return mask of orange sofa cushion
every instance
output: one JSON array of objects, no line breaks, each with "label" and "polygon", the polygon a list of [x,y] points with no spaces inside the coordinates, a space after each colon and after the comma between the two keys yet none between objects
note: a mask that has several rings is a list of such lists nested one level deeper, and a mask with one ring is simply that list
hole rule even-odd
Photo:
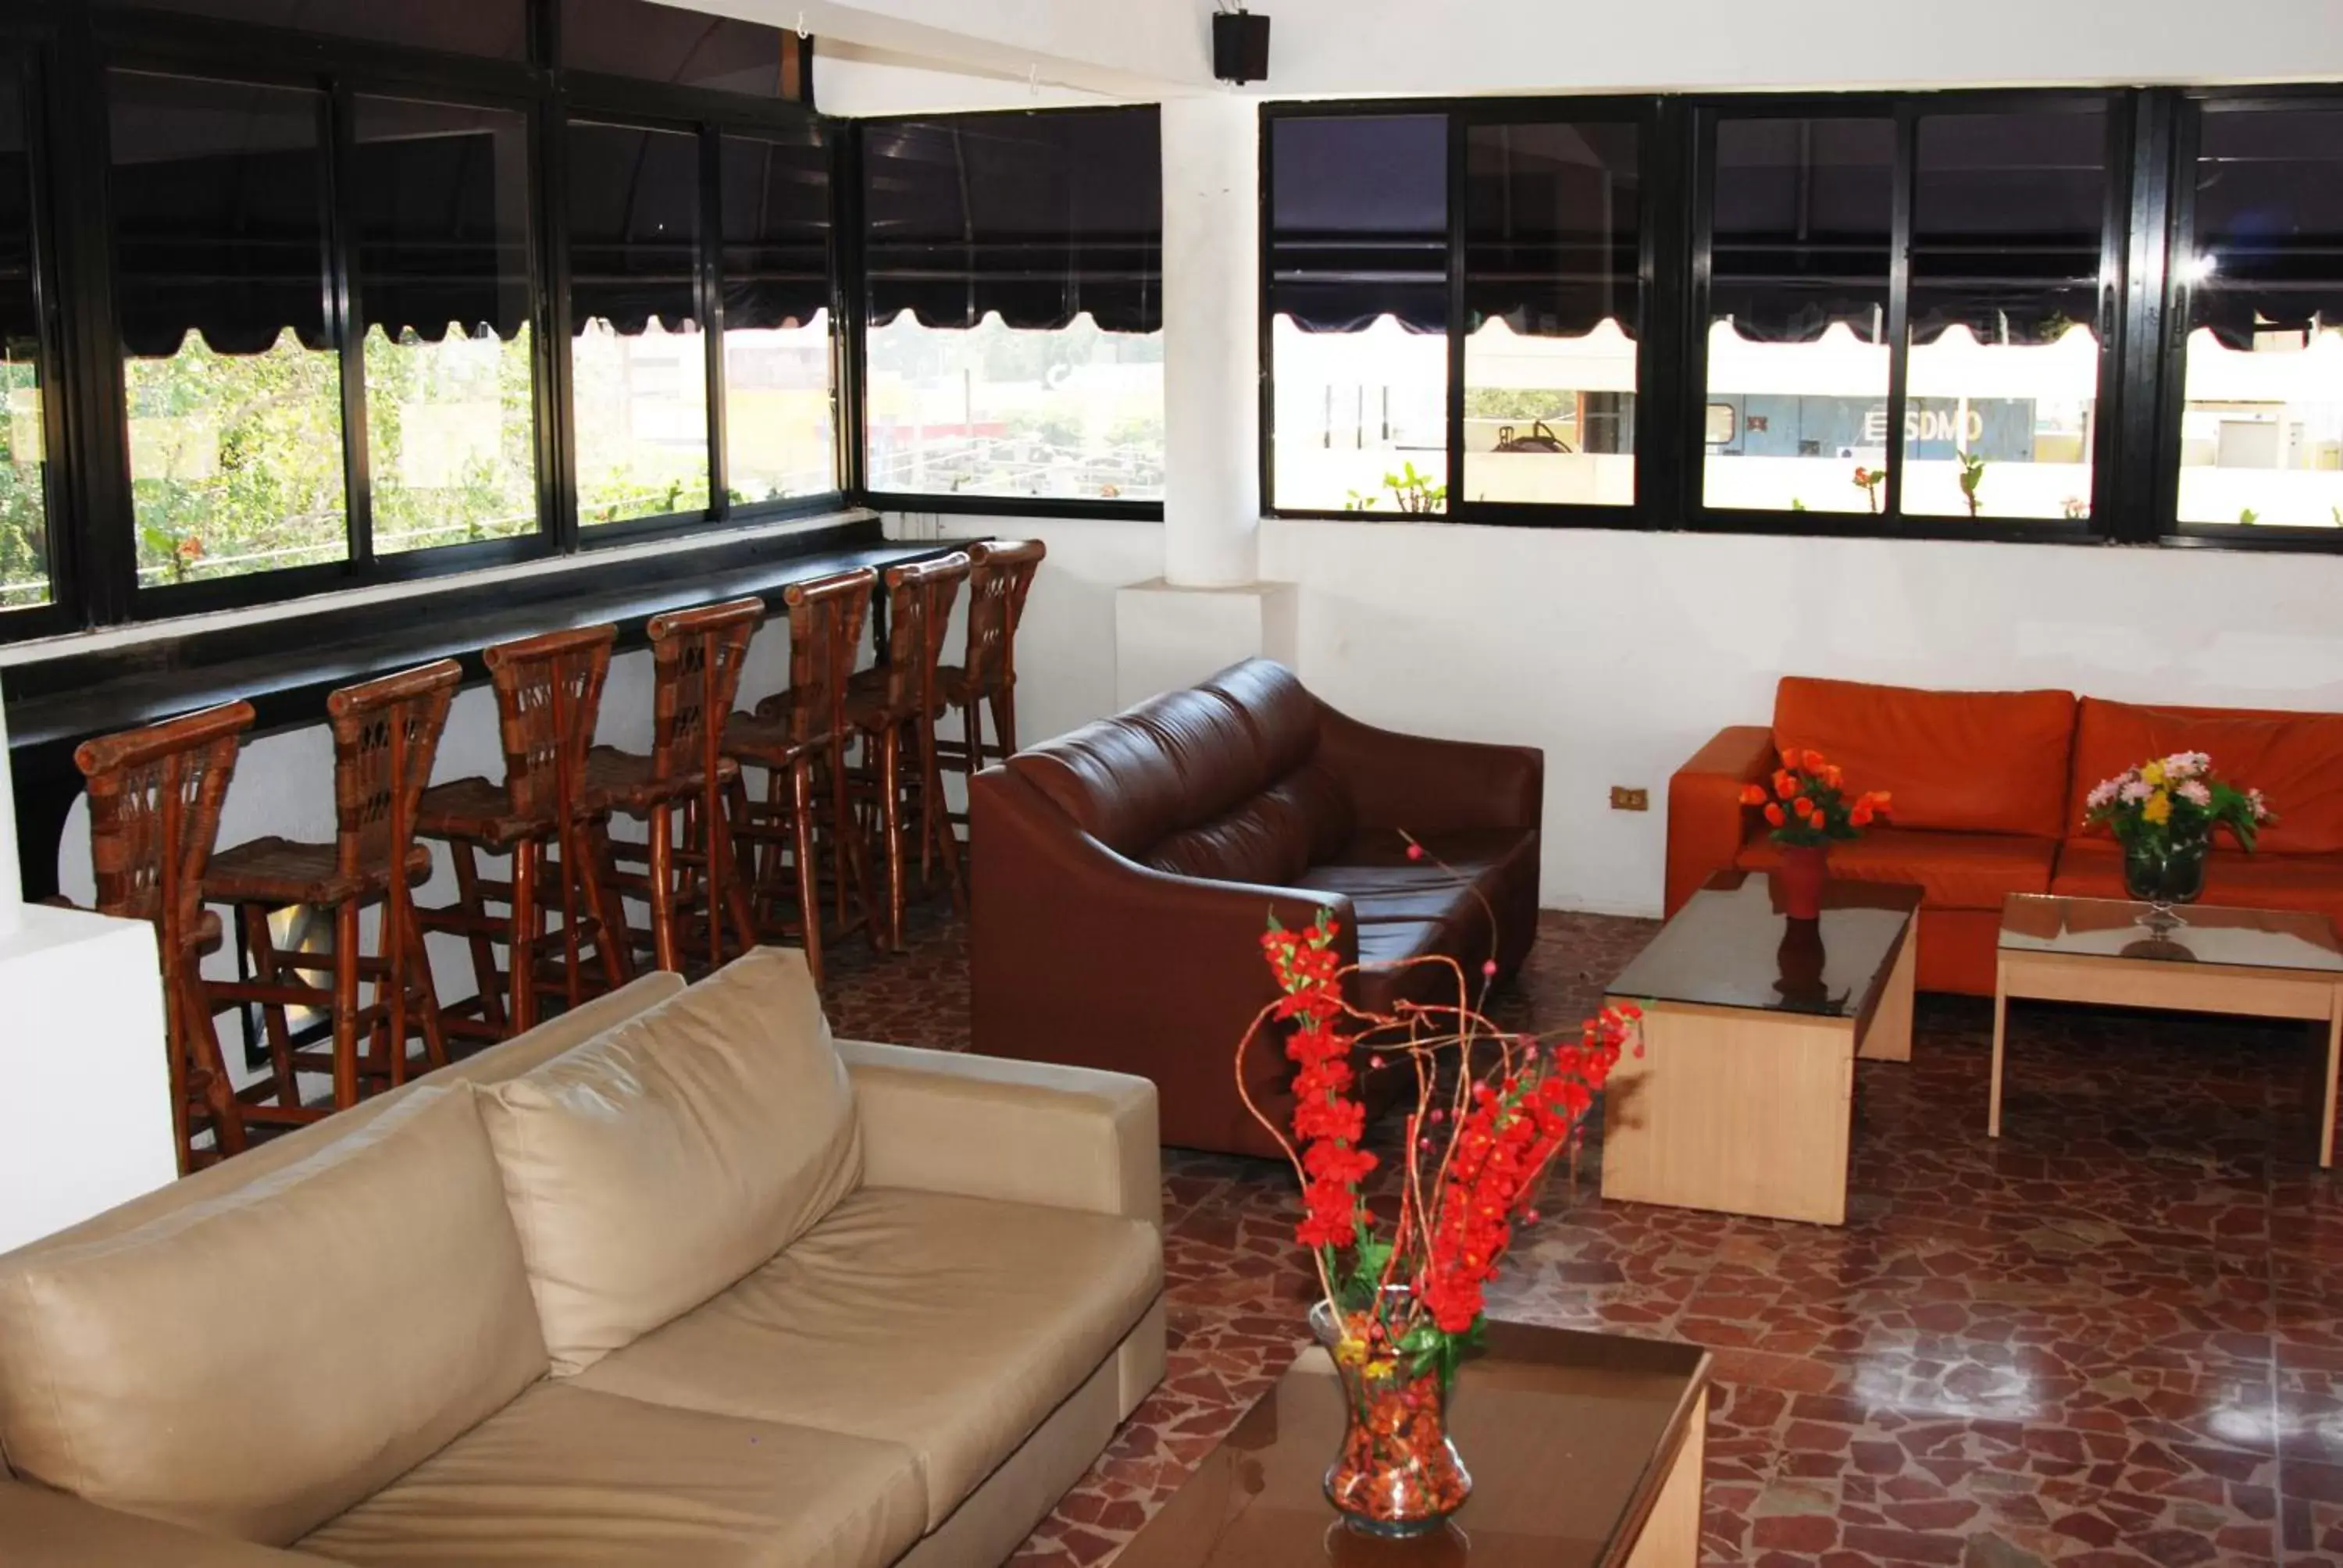
[{"label": "orange sofa cushion", "polygon": [[2096,784],[2147,759],[2182,750],[2204,751],[2221,776],[2240,788],[2261,788],[2277,817],[2258,838],[2258,849],[2280,855],[2343,853],[2343,715],[2137,706],[2087,698],[2080,704],[2066,832],[2104,840],[2107,829],[2081,828],[2087,794]]},{"label": "orange sofa cushion", "polygon": [[[1923,889],[1926,906],[1941,909],[1998,910],[2006,895],[2016,892],[2048,892],[2057,844],[2051,839],[2016,835],[1963,834],[1875,827],[1857,839],[1831,846],[1830,875],[1854,880],[1916,885]],[[1744,869],[1769,869],[1779,863],[1779,850],[1770,839],[1760,834],[1745,846],[1735,862]]]},{"label": "orange sofa cushion", "polygon": [[1936,691],[1787,676],[1779,682],[1773,727],[1777,747],[1817,749],[1844,769],[1850,789],[1886,789],[1893,793],[1892,819],[1900,828],[2058,838],[2066,829],[2066,805],[2076,706],[2072,694],[2055,690],[1980,693]]},{"label": "orange sofa cushion", "polygon": [[[2322,912],[2343,920],[2343,854],[2251,854],[2218,847],[2208,857],[2203,901],[2208,905]],[[2062,846],[2050,890],[2060,895],[2115,900],[2128,899],[2123,881],[2120,849],[2111,840],[2077,839]]]}]

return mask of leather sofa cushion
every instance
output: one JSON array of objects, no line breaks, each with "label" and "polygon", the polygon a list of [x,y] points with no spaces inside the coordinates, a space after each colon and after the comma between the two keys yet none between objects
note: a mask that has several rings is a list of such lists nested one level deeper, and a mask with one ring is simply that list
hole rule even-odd
[{"label": "leather sofa cushion", "polygon": [[1889,789],[1894,822],[1901,828],[2060,837],[2066,829],[2066,799],[2076,711],[2074,696],[2064,691],[1980,692],[1936,691],[1787,676],[1779,682],[1773,727],[1776,748],[1815,748],[1843,768],[1850,789]]},{"label": "leather sofa cushion", "polygon": [[908,1447],[920,1458],[930,1528],[941,1521],[1115,1350],[1162,1289],[1161,1245],[1154,1226],[1121,1217],[899,1189],[865,1188],[846,1200],[775,1261],[705,1305],[599,1362],[579,1379],[579,1386],[669,1405],[820,1428]]},{"label": "leather sofa cushion", "polygon": [[[2343,921],[2343,854],[2299,855],[2245,852],[2217,846],[2207,859],[2204,903],[2220,906],[2324,912]],[[2109,839],[2071,840],[2061,849],[2050,890],[2062,895],[2125,900],[2120,849]]]},{"label": "leather sofa cushion", "polygon": [[[1086,832],[1117,853],[1183,874],[1252,877],[1248,869],[1281,864],[1297,833],[1309,845],[1321,844],[1319,813],[1342,817],[1348,803],[1328,777],[1307,780],[1255,815],[1244,809],[1305,769],[1317,744],[1317,705],[1287,672],[1259,660],[1232,668],[1204,687],[1164,693],[1124,713],[1018,753],[1006,766],[1049,798]],[[1221,856],[1235,869],[1223,873],[1211,870]]]},{"label": "leather sofa cushion", "polygon": [[819,1221],[860,1179],[859,1130],[850,1084],[800,951],[763,947],[663,1005],[484,1093],[482,1103],[556,1375],[568,1375],[705,1301],[761,1264]]},{"label": "leather sofa cushion", "polygon": [[[2145,760],[2182,750],[2200,750],[2211,757],[2216,771],[2240,788],[2261,788],[2278,817],[2258,836],[2258,849],[2278,854],[2343,852],[2343,714],[2264,712],[2139,706],[2085,698],[2080,708],[2066,831],[2081,838],[2087,794],[2096,784]],[[2107,829],[2087,829],[2088,838],[2106,839]]]},{"label": "leather sofa cushion", "polygon": [[303,1549],[364,1568],[493,1563],[510,1568],[875,1568],[895,1559],[922,1533],[925,1503],[915,1456],[903,1447],[823,1432],[646,1404],[554,1382],[542,1383],[388,1487],[303,1541]]},{"label": "leather sofa cushion", "polygon": [[264,1179],[104,1239],[20,1253],[0,1266],[0,1442],[17,1473],[106,1506],[269,1545],[286,1545],[387,1483],[504,1405],[546,1370],[547,1357],[494,1159],[468,1091],[417,1091],[357,1132]]},{"label": "leather sofa cushion", "polygon": [[[2053,840],[2022,836],[1919,831],[1908,829],[1874,827],[1856,840],[1833,845],[1830,854],[1831,875],[1850,879],[1919,886],[1926,907],[1998,910],[2006,894],[2048,892],[2057,846]],[[1754,835],[1735,860],[1745,869],[1771,869],[1780,863],[1779,849],[1767,836]]]},{"label": "leather sofa cushion", "polygon": [[1178,831],[1157,842],[1144,861],[1153,869],[1178,875],[1277,886],[1294,884],[1312,862],[1317,849],[1330,839],[1338,844],[1349,836],[1347,800],[1330,779],[1320,770],[1305,768],[1211,821]]}]

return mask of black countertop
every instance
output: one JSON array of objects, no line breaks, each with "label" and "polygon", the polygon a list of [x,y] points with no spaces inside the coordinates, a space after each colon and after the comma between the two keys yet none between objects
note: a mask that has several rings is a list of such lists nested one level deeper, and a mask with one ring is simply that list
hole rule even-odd
[{"label": "black countertop", "polygon": [[[467,684],[487,678],[481,651],[492,644],[549,630],[603,622],[616,623],[619,653],[645,646],[648,620],[662,611],[755,595],[779,614],[789,584],[864,566],[878,569],[959,548],[959,541],[889,542],[871,518],[798,533],[699,545],[681,540],[672,551],[357,605],[324,605],[313,613],[211,628],[92,652],[71,651],[1,669],[26,897],[38,899],[55,891],[55,869],[65,820],[83,781],[72,756],[81,741],[242,698],[256,708],[255,735],[323,722],[327,694],[341,686],[446,657],[462,662]],[[883,647],[883,595],[873,625]]]}]

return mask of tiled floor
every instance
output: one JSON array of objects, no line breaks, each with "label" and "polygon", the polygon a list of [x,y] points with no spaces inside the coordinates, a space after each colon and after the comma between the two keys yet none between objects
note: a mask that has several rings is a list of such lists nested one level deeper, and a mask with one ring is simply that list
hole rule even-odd
[{"label": "tiled floor", "polygon": [[[2303,1029],[2027,1007],[2013,1013],[2006,1137],[1990,1145],[1983,1134],[1989,1017],[1982,1001],[1924,998],[1914,1063],[1860,1067],[1849,1224],[1839,1230],[1601,1202],[1584,1171],[1575,1195],[1552,1191],[1499,1292],[1502,1316],[1695,1341],[1716,1352],[1704,1561],[1763,1565],[2245,1563],[2343,1564],[2343,1187],[2314,1164],[2316,1047]],[[1024,1550],[1021,1563],[1091,1567],[1106,1560],[1282,1370],[1302,1338],[1306,1284],[1291,1239],[1291,1178],[1272,1164],[1166,1151],[1172,1352],[1170,1376]],[[910,957],[880,964],[856,951],[837,965],[830,1006],[841,1034],[965,1049],[965,936],[931,919]],[[1540,1029],[1568,1027],[1654,929],[1649,922],[1549,914],[1511,1008]]]}]

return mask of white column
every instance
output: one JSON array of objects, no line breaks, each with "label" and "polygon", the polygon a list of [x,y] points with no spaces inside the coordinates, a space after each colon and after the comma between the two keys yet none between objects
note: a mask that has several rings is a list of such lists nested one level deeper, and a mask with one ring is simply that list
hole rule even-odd
[{"label": "white column", "polygon": [[162,991],[154,930],[148,923],[24,903],[5,723],[0,713],[0,1252],[57,1230],[171,1181],[176,1172]]},{"label": "white column", "polygon": [[1259,486],[1258,293],[1259,153],[1257,101],[1217,94],[1164,101],[1161,106],[1166,427],[1165,579],[1175,588],[1222,588],[1252,583],[1258,575]]}]

